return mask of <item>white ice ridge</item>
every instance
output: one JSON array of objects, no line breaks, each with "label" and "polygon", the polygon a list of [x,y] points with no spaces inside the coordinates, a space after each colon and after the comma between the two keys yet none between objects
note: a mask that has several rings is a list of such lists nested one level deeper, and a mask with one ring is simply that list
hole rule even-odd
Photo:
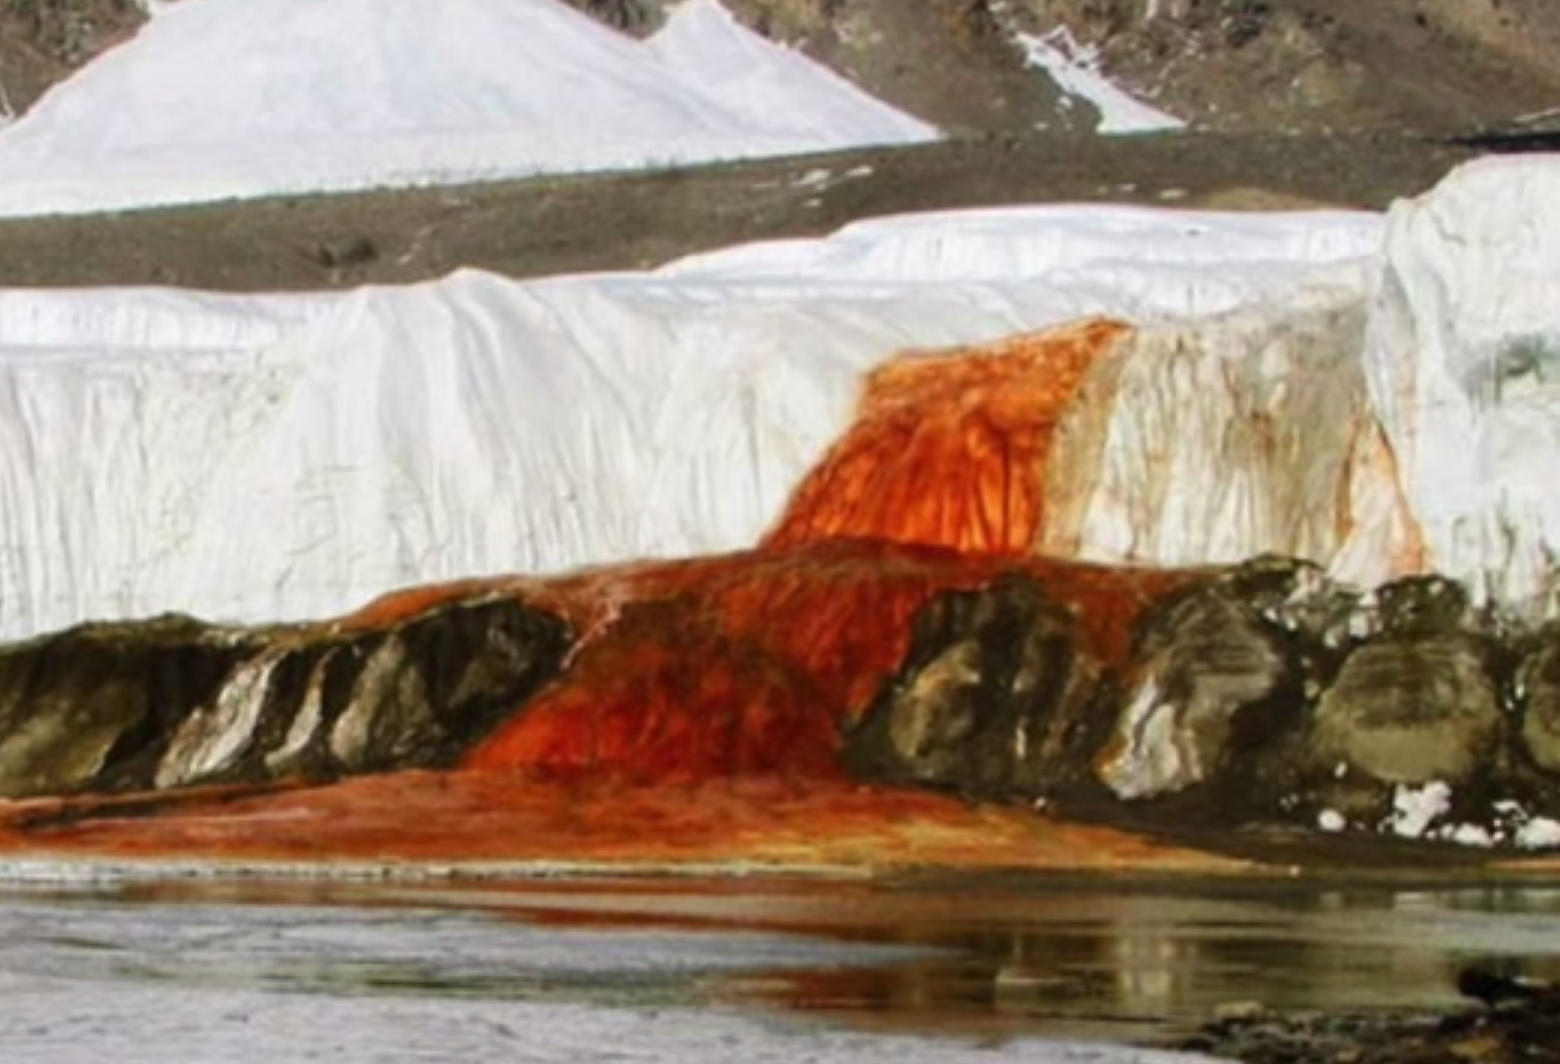
[{"label": "white ice ridge", "polygon": [[1397,204],[1390,213],[1386,273],[1372,318],[1366,363],[1375,406],[1396,454],[1405,491],[1422,527],[1429,566],[1471,584],[1482,597],[1535,612],[1555,612],[1554,585],[1560,574],[1560,494],[1555,489],[1560,463],[1560,156],[1487,158],[1461,168],[1427,196]]},{"label": "white ice ridge", "polygon": [[689,259],[658,272],[516,282],[468,270],[434,283],[329,296],[226,297],[143,289],[0,293],[0,637],[20,637],[90,619],[139,617],[173,609],[241,622],[330,616],[398,586],[481,574],[555,571],[634,558],[681,556],[750,547],[778,516],[793,488],[848,424],[863,373],[900,350],[988,340],[1098,312],[1149,322],[1283,301],[1322,284],[1368,292],[1382,229],[1379,215],[1338,213],[1257,216],[1099,207],[1047,207],[910,216],[855,225],[828,239],[755,246]]},{"label": "white ice ridge", "polygon": [[545,172],[593,171],[925,141],[936,137],[935,129],[870,97],[824,67],[742,28],[715,0],[687,0],[674,8],[665,27],[648,42],[626,37],[554,0],[200,0],[161,7],[135,38],[98,58],[0,134],[0,216],[95,212],[290,193],[492,180]]},{"label": "white ice ridge", "polygon": [[1017,41],[1024,51],[1028,65],[1042,70],[1068,95],[1082,99],[1095,108],[1100,116],[1095,132],[1106,135],[1147,133],[1178,130],[1186,127],[1184,121],[1141,101],[1108,79],[1100,70],[1097,50],[1079,43],[1065,26],[1045,35],[1017,34]]}]

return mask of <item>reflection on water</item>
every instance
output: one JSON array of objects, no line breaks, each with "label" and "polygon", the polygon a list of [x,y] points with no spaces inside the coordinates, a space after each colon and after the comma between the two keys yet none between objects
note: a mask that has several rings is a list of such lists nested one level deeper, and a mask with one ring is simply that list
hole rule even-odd
[{"label": "reflection on water", "polygon": [[1020,898],[976,894],[924,900],[883,926],[863,924],[857,933],[870,940],[931,945],[949,952],[863,970],[807,973],[789,979],[791,1006],[925,1027],[1009,1031],[1042,1028],[1052,1032],[1151,1041],[1189,1029],[1224,1004],[1254,1002],[1285,1011],[1440,1007],[1459,1001],[1454,988],[1458,969],[1472,961],[1549,979],[1560,978],[1560,890],[1492,890],[1449,893],[1285,892],[1191,896],[1179,893],[1049,893]]},{"label": "reflection on water", "polygon": [[1028,886],[1023,889],[957,882],[932,886],[795,888],[719,887],[693,892],[640,888],[588,898],[535,886],[487,900],[539,916],[599,919],[604,912],[717,926],[782,928],[862,943],[917,947],[911,956],[865,966],[825,966],[727,980],[732,992],[862,1026],[1003,1033],[1031,1031],[1154,1041],[1203,1022],[1218,1005],[1251,1002],[1286,1010],[1438,1007],[1454,1003],[1456,972],[1472,961],[1546,978],[1560,978],[1560,889],[1500,888],[1424,891],[1322,889],[1288,885],[1219,885],[1201,889]]},{"label": "reflection on water", "polygon": [[[974,883],[888,884],[662,883],[533,883],[431,888],[130,888],[106,893],[0,894],[0,1059],[93,1059],[55,1054],[66,1037],[127,1059],[140,1038],[183,1045],[214,1023],[248,1031],[256,1017],[287,1017],[298,1029],[264,1044],[268,1053],[294,1054],[320,1024],[339,1034],[356,1022],[385,1026],[385,1010],[429,1026],[422,1034],[399,1027],[392,1045],[348,1039],[371,1059],[391,1059],[421,1038],[476,1037],[477,1059],[551,1059],[580,1051],[574,1040],[536,1042],[535,1025],[643,1021],[639,1059],[678,1059],[693,1015],[757,1051],[779,1016],[804,1017],[818,1059],[874,1059],[887,1043],[847,1031],[889,1032],[922,1047],[926,1035],[1008,1039],[1082,1037],[1151,1044],[1204,1019],[1218,1004],[1253,1001],[1285,1010],[1413,1007],[1449,1004],[1457,968],[1473,960],[1560,979],[1560,889],[1405,891],[1220,886],[1203,890]],[[260,1043],[241,1040],[202,1058],[243,1060]],[[729,1011],[769,1017],[756,1027]],[[531,1024],[510,1039],[517,1016]]]}]

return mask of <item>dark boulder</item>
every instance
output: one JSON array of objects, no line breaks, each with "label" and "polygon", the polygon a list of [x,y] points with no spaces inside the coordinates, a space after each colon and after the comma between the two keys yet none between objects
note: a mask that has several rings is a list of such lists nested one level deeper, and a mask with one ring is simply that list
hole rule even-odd
[{"label": "dark boulder", "polygon": [[1518,667],[1514,684],[1514,698],[1520,707],[1521,717],[1520,733],[1522,749],[1532,765],[1546,773],[1560,775],[1560,626],[1549,626],[1542,631],[1536,641],[1536,645]]},{"label": "dark boulder", "polygon": [[1460,583],[1432,574],[1399,580],[1382,586],[1374,593],[1375,634],[1400,637],[1428,636],[1456,633],[1479,634],[1488,628],[1487,617],[1475,608],[1468,592]]},{"label": "dark boulder", "polygon": [[1410,813],[1415,794],[1444,793],[1446,809],[1435,817],[1438,822],[1488,826],[1499,832],[1499,804],[1514,798],[1525,805],[1531,798],[1512,789],[1508,771],[1509,719],[1502,705],[1501,686],[1492,673],[1493,646],[1484,638],[1462,632],[1381,637],[1358,648],[1346,661],[1334,684],[1324,693],[1304,731],[1282,754],[1283,771],[1270,773],[1288,788],[1287,807],[1303,821],[1333,820],[1415,835],[1425,829],[1407,826],[1423,818]]},{"label": "dark boulder", "polygon": [[1098,667],[1078,650],[1073,614],[1048,599],[1043,589],[1031,578],[1011,574],[982,590],[942,594],[922,609],[915,619],[911,648],[903,667],[887,684],[846,739],[844,756],[848,766],[859,779],[929,786],[984,798],[1031,799],[1078,781],[1086,772],[1089,751],[1098,744],[1101,722],[1096,700],[1100,688]]},{"label": "dark boulder", "polygon": [[1474,636],[1455,634],[1382,638],[1360,648],[1347,660],[1334,685],[1326,691],[1316,709],[1308,742],[1323,766],[1344,766],[1383,783],[1421,784],[1438,780],[1454,785],[1465,782],[1494,762],[1502,741],[1504,723],[1498,690],[1486,664],[1486,646]]},{"label": "dark boulder", "polygon": [[1348,607],[1336,605],[1333,587],[1311,566],[1275,559],[1261,559],[1173,596],[1151,609],[1141,622],[1121,686],[1121,699],[1110,738],[1096,761],[1100,778],[1118,798],[1133,800],[1159,798],[1214,784],[1225,790],[1253,786],[1257,751],[1297,723],[1308,697],[1310,664],[1345,622]]}]

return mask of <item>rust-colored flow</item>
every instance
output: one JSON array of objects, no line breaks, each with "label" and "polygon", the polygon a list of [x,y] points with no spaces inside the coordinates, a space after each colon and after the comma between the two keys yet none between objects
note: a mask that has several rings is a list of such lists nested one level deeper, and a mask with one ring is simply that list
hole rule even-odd
[{"label": "rust-colored flow", "polygon": [[1020,555],[1032,549],[1044,522],[1044,471],[1055,429],[1093,364],[1130,330],[1124,323],[1095,319],[989,345],[935,355],[903,357],[871,374],[854,426],[800,486],[787,512],[767,540],[768,546],[784,546],[830,538],[864,538],[947,547],[958,551]]},{"label": "rust-colored flow", "polygon": [[564,675],[468,756],[465,767],[484,770],[523,769],[572,774],[618,773],[638,780],[686,782],[752,773],[821,778],[837,777],[841,726],[860,714],[907,654],[914,614],[938,592],[983,586],[1002,572],[1023,571],[1042,581],[1049,593],[1076,610],[1086,650],[1110,661],[1124,654],[1130,627],[1148,601],[1186,576],[1072,565],[1038,559],[1007,559],[885,543],[834,541],[682,563],[601,572],[533,587],[524,596],[534,604],[559,611],[588,633]]}]

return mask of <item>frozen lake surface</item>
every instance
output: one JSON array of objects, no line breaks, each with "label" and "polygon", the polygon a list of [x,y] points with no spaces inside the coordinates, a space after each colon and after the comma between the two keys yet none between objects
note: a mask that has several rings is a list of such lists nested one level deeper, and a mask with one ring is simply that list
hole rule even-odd
[{"label": "frozen lake surface", "polygon": [[522,883],[429,888],[133,886],[64,892],[14,891],[0,897],[0,1059],[51,1062],[421,1061],[955,1061],[981,1060],[1157,1064],[1177,1057],[1125,1044],[1156,1041],[1228,1000],[1256,1000],[1284,1008],[1355,1008],[1447,1004],[1458,964],[1494,960],[1546,975],[1560,956],[1560,891],[1272,891],[1244,887],[1197,894],[1159,889],[932,885],[874,888],[863,885]]}]

